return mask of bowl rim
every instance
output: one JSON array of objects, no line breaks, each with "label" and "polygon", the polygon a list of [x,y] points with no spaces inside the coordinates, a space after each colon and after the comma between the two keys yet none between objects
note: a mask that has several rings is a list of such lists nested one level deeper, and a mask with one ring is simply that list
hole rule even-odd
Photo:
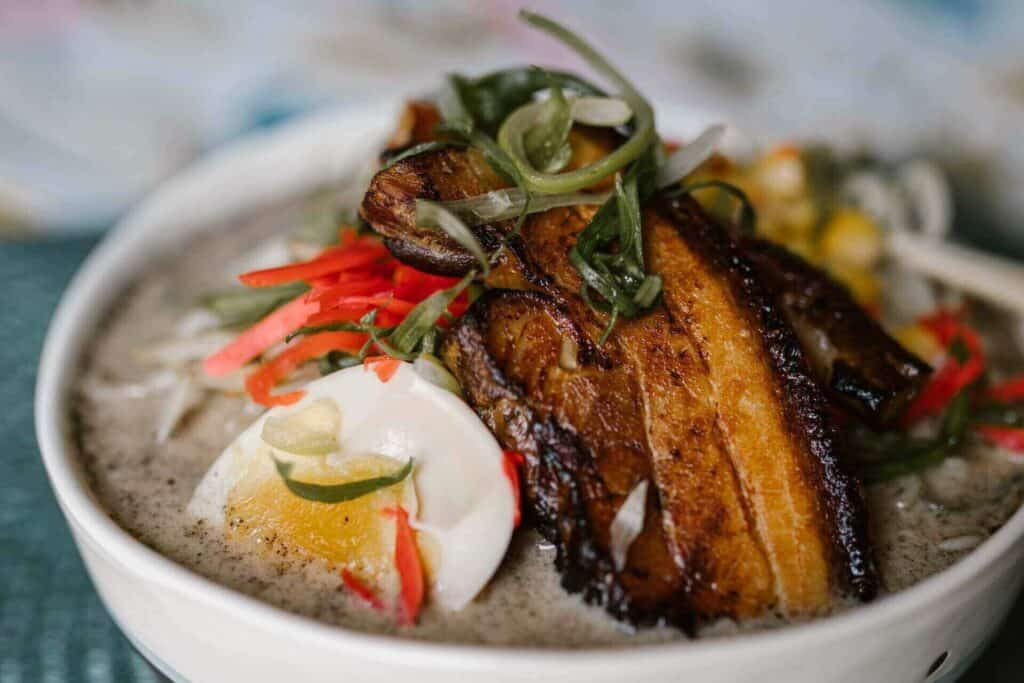
[{"label": "bowl rim", "polygon": [[[642,660],[645,665],[701,659],[702,663],[760,656],[778,656],[779,651],[847,638],[855,632],[884,628],[956,593],[990,570],[1024,538],[1024,506],[1017,510],[995,533],[954,565],[904,590],[843,613],[813,621],[726,638],[641,645],[563,649],[434,642],[349,630],[285,611],[202,576],[147,547],[117,525],[92,496],[75,454],[68,409],[74,373],[64,373],[64,368],[78,368],[88,341],[115,297],[136,278],[145,263],[155,258],[153,242],[167,249],[186,240],[161,227],[178,222],[182,207],[194,207],[190,200],[234,187],[237,192],[214,212],[199,210],[190,223],[196,226],[315,186],[350,170],[364,153],[374,150],[366,141],[382,139],[398,108],[398,100],[385,100],[359,106],[326,111],[228,145],[164,183],[113,229],[83,262],[64,292],[47,331],[40,359],[35,394],[35,426],[42,457],[59,505],[71,524],[110,558],[144,582],[156,584],[288,638],[315,641],[318,646],[344,650],[357,649],[361,657],[386,661],[400,654],[408,665],[478,671],[511,666],[564,665],[578,672]],[[673,129],[691,133],[712,119],[701,111],[676,107],[659,110]],[[203,230],[195,227],[183,233],[190,238]],[[293,176],[280,172],[285,163]]]}]

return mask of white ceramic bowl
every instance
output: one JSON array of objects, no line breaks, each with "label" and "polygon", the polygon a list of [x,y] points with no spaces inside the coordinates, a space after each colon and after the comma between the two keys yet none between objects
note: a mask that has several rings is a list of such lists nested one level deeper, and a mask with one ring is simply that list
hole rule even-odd
[{"label": "white ceramic bowl", "polygon": [[[90,492],[77,461],[69,420],[70,388],[83,351],[109,306],[148,264],[221,219],[338,179],[375,152],[396,117],[397,103],[322,115],[227,147],[165,185],[115,229],[91,255],[67,289],[51,325],[42,354],[36,397],[36,427],[43,458],[57,497],[100,596],[124,632],[171,680],[198,683],[307,681],[317,683],[344,681],[451,681],[458,677],[492,681],[620,682],[695,681],[702,683],[916,682],[954,679],[990,639],[1013,603],[1024,578],[1020,565],[1024,549],[1024,511],[1020,511],[999,531],[958,564],[910,589],[840,616],[790,628],[729,639],[618,649],[558,651],[433,644],[352,632],[295,616],[202,578],[139,543],[110,519]],[[690,134],[707,119],[691,112],[662,112],[662,128],[676,134]]]}]

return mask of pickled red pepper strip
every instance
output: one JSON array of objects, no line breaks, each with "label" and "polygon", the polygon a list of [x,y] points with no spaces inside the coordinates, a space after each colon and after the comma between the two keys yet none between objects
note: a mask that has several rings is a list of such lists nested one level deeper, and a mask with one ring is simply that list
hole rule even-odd
[{"label": "pickled red pepper strip", "polygon": [[429,274],[400,263],[394,269],[393,274],[394,292],[396,297],[419,302],[437,291],[449,288],[458,283],[458,278],[447,277]]},{"label": "pickled red pepper strip", "polygon": [[[947,360],[918,398],[909,406],[903,419],[904,425],[909,425],[924,417],[940,414],[958,393],[981,376],[985,367],[984,355],[979,335],[949,312],[943,311],[921,319],[920,324],[931,332],[941,344],[951,351]],[[961,342],[967,358],[960,359],[952,352],[954,344]]]},{"label": "pickled red pepper strip", "polygon": [[1005,402],[1011,402],[1020,400],[1024,400],[1024,374],[1015,378],[1010,379],[990,387],[985,393],[985,397],[996,401]]},{"label": "pickled red pepper strip", "polygon": [[243,332],[220,350],[205,359],[203,366],[205,373],[213,377],[221,376],[238,369],[284,339],[292,332],[302,327],[309,318],[320,311],[320,302],[311,301],[305,293],[269,314],[257,323]]},{"label": "pickled red pepper strip", "polygon": [[524,464],[525,460],[522,454],[516,451],[509,451],[507,450],[503,452],[503,472],[508,479],[513,493],[515,509],[513,527],[517,528],[521,521],[521,497],[520,470]]},{"label": "pickled red pepper strip", "polygon": [[408,514],[401,506],[381,510],[383,515],[395,518],[396,524],[396,534],[394,560],[401,586],[399,609],[400,624],[407,626],[414,625],[422,605],[424,594],[424,573],[413,531],[409,523]]},{"label": "pickled red pepper strip", "polygon": [[392,291],[392,283],[388,280],[381,277],[366,277],[356,280],[337,279],[333,284],[318,288],[314,287],[314,291],[309,295],[312,300],[321,301],[339,298],[345,296],[373,296]]},{"label": "pickled red pepper strip", "polygon": [[363,583],[352,573],[348,569],[342,570],[342,580],[347,589],[360,599],[364,603],[376,610],[381,611],[385,608],[381,601],[371,589]]},{"label": "pickled red pepper strip", "polygon": [[[305,338],[264,364],[247,378],[246,387],[255,402],[268,406],[292,404],[304,394],[300,391],[277,395],[271,393],[273,388],[304,362],[333,351],[366,353],[367,330],[328,330],[333,334],[356,334],[356,337],[325,337],[328,331],[315,329],[326,325],[351,322],[355,328],[367,313],[376,311],[377,324],[385,328],[395,328],[425,300],[458,284],[459,280],[424,273],[395,260],[375,236],[359,236],[351,228],[341,228],[338,246],[329,248],[312,260],[243,274],[240,279],[249,286],[260,287],[302,280],[313,288],[273,311],[204,361],[203,368],[210,376],[220,376],[241,368],[280,342],[299,336]],[[447,307],[447,314],[458,316],[465,312],[469,301],[462,291]],[[397,369],[397,364],[370,361],[382,381],[387,381]],[[390,353],[382,340],[379,348]],[[439,316],[439,323],[444,324],[443,316]],[[356,345],[351,339],[362,340]]]},{"label": "pickled red pepper strip", "polygon": [[307,281],[338,272],[367,266],[389,256],[383,245],[372,247],[360,246],[331,248],[312,260],[268,269],[248,272],[239,276],[239,280],[244,284],[251,287],[264,287],[296,281]]},{"label": "pickled red pepper strip", "polygon": [[318,300],[322,307],[322,310],[327,311],[342,308],[350,308],[364,306],[372,307],[406,316],[415,306],[414,303],[395,298],[389,294],[372,296],[356,295],[342,295],[328,294]]},{"label": "pickled red pepper strip", "polygon": [[364,359],[364,369],[368,370],[372,368],[375,373],[382,383],[387,383],[395,374],[402,363],[399,359],[384,355],[378,356],[369,356]]},{"label": "pickled red pepper strip", "polygon": [[255,402],[265,406],[290,405],[301,399],[306,393],[300,390],[276,395],[270,393],[274,387],[305,361],[322,356],[330,351],[340,350],[352,352],[357,352],[366,341],[367,335],[362,333],[341,331],[339,332],[324,332],[304,337],[262,365],[247,377],[245,384],[247,391]]},{"label": "pickled red pepper strip", "polygon": [[1024,453],[1024,428],[989,425],[976,425],[975,430],[988,440],[997,445],[1010,450]]}]

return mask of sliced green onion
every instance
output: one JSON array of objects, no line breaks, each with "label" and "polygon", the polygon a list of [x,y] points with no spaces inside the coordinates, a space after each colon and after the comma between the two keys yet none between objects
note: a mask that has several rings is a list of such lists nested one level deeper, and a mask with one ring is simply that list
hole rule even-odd
[{"label": "sliced green onion", "polygon": [[568,142],[569,133],[572,127],[573,121],[569,104],[558,85],[553,85],[548,99],[531,105],[536,109],[534,125],[525,133],[523,141],[526,154],[532,166],[546,173],[557,173],[567,165],[572,155],[572,150]]},{"label": "sliced green onion", "polygon": [[413,459],[408,460],[396,474],[377,477],[334,485],[322,485],[303,482],[290,478],[293,464],[273,458],[277,471],[287,488],[295,495],[306,500],[330,504],[334,504],[354,500],[377,491],[400,483],[413,471]]},{"label": "sliced green onion", "polygon": [[[432,294],[414,307],[388,337],[386,348],[392,348],[401,354],[410,354],[435,325],[437,320],[444,314],[451,303],[469,284],[476,275],[476,271],[471,271],[452,287]],[[382,341],[377,341],[379,346]]]},{"label": "sliced green onion", "polygon": [[619,226],[619,252],[634,261],[639,270],[643,270],[644,264],[641,217],[636,178],[631,173],[624,182],[619,175],[615,180],[615,192]]},{"label": "sliced green onion", "polygon": [[343,321],[335,322],[312,326],[305,326],[288,335],[285,340],[286,342],[290,341],[296,337],[313,334],[321,332],[336,331],[345,331],[358,332],[370,334],[371,330],[381,336],[385,336],[391,332],[394,328],[388,327],[375,327],[371,324],[364,324],[363,322]]},{"label": "sliced green onion", "polygon": [[495,140],[485,133],[472,127],[472,123],[464,124],[457,122],[453,124],[447,121],[438,128],[440,133],[481,151],[486,161],[491,167],[504,181],[522,188],[522,178],[516,165]]},{"label": "sliced green onion", "polygon": [[656,182],[658,188],[663,188],[680,182],[697,168],[713,154],[717,149],[725,132],[725,127],[719,123],[707,128],[693,141],[678,149],[666,158],[663,165],[659,168]]},{"label": "sliced green onion", "polygon": [[524,223],[532,195],[525,186],[519,169],[513,161],[489,134],[478,127],[473,115],[468,108],[464,100],[465,80],[457,76],[451,76],[448,80],[448,84],[442,94],[442,119],[446,122],[440,128],[450,136],[464,140],[481,151],[485,159],[492,168],[509,183],[513,184],[523,192],[525,197],[524,207],[517,220],[514,232],[518,233]]},{"label": "sliced green onion", "polygon": [[435,385],[460,397],[463,396],[462,388],[454,376],[437,357],[430,353],[420,353],[413,363],[414,369],[422,378]]},{"label": "sliced green onion", "polygon": [[583,96],[570,100],[571,116],[573,120],[582,124],[597,127],[615,127],[625,125],[633,116],[633,112],[628,103],[622,99],[614,97]]},{"label": "sliced green onion", "polygon": [[756,212],[746,193],[736,186],[724,181],[716,179],[709,179],[692,183],[670,193],[670,197],[689,194],[694,191],[711,187],[716,187],[737,199],[740,204],[740,214],[737,226],[741,234],[754,235],[756,228]]},{"label": "sliced green onion", "polygon": [[603,345],[607,340],[617,323],[619,312],[619,308],[613,308],[609,321],[599,340],[598,345]]},{"label": "sliced green onion", "polygon": [[939,435],[932,439],[916,439],[909,437],[891,439],[876,450],[876,455],[881,455],[880,459],[867,463],[861,467],[861,476],[866,483],[875,483],[885,481],[918,472],[941,463],[965,438],[971,418],[970,387],[961,390],[951,402],[944,415]]},{"label": "sliced green onion", "polygon": [[358,355],[343,351],[336,350],[329,352],[320,358],[318,362],[318,366],[321,376],[325,376],[337,371],[362,364],[363,359]]},{"label": "sliced green onion", "polygon": [[268,416],[264,423],[260,438],[268,445],[290,454],[314,456],[326,455],[338,449],[337,433],[340,426],[341,415],[337,405],[329,399],[318,399],[299,411],[280,417]]},{"label": "sliced green onion", "polygon": [[388,159],[381,169],[383,171],[406,159],[423,154],[440,150],[452,147],[464,147],[461,143],[449,140],[435,140],[417,144],[404,150],[393,156]]},{"label": "sliced green onion", "polygon": [[485,275],[490,272],[490,264],[481,244],[468,226],[456,215],[438,203],[422,199],[416,201],[416,222],[418,226],[432,228],[439,228],[451,237],[478,260]]},{"label": "sliced green onion", "polygon": [[580,37],[550,19],[537,14],[521,11],[519,16],[530,25],[552,36],[574,51],[598,73],[619,88],[621,96],[634,113],[635,130],[630,138],[612,153],[583,168],[560,174],[545,173],[533,167],[528,158],[525,142],[526,133],[535,125],[539,112],[535,103],[525,105],[512,112],[505,120],[498,133],[498,143],[515,164],[523,180],[522,185],[528,192],[540,194],[553,194],[578,191],[621,169],[642,154],[656,138],[653,109],[628,80],[624,77]]},{"label": "sliced green onion", "polygon": [[634,301],[639,308],[646,309],[651,307],[661,291],[662,285],[662,280],[660,276],[655,274],[647,276],[634,295]]},{"label": "sliced green onion", "polygon": [[[595,290],[605,299],[612,310],[617,312],[621,312],[628,317],[632,317],[637,313],[637,309],[632,299],[621,290],[613,275],[603,266],[598,266],[588,263],[574,247],[569,253],[570,261],[580,274],[585,286]],[[592,307],[601,310],[605,310],[589,299],[585,289],[580,293]]]},{"label": "sliced green onion", "polygon": [[296,282],[262,288],[242,288],[226,290],[209,294],[203,297],[201,301],[202,305],[215,314],[223,326],[236,326],[254,323],[285,303],[308,291],[308,286],[300,282]]},{"label": "sliced green onion", "polygon": [[542,212],[554,208],[583,205],[596,205],[605,204],[611,193],[571,193],[552,195],[542,195],[530,198],[521,189],[513,188],[494,191],[465,199],[437,203],[456,215],[468,226],[476,226],[494,222],[508,220],[532,213]]},{"label": "sliced green onion", "polygon": [[448,128],[466,133],[474,128],[474,119],[465,103],[463,95],[464,85],[466,81],[463,77],[453,74],[446,79],[437,101],[439,112],[442,120],[446,123]]},{"label": "sliced green onion", "polygon": [[[458,75],[450,77],[450,90],[460,98],[456,113],[463,114],[472,120],[476,127],[491,135],[495,134],[503,121],[515,109],[531,101],[535,93],[553,86],[587,96],[600,96],[605,95],[601,89],[577,76],[566,72],[542,70],[535,67],[519,67],[490,73],[472,80]],[[443,97],[452,97],[451,93],[443,93]],[[449,105],[449,111],[455,111],[456,107]]]}]

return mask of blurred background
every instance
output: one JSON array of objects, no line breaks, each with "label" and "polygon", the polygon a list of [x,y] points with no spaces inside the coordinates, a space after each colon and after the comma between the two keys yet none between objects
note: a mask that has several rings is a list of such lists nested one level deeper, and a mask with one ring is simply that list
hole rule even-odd
[{"label": "blurred background", "polygon": [[[272,126],[315,109],[430,88],[443,70],[482,70],[511,62],[560,63],[567,53],[514,20],[521,0],[494,2],[246,2],[239,0],[144,0],[92,2],[77,0],[3,0],[0,4],[0,229],[6,234],[103,230],[159,181],[206,152],[256,128]],[[1017,222],[1024,213],[1024,148],[1018,133],[1024,117],[1024,4],[1015,0],[864,0],[857,2],[664,1],[643,3],[643,12],[623,3],[563,1],[532,4],[567,20],[607,51],[658,103],[700,107],[768,139],[822,137],[864,144],[891,157],[922,149],[952,170],[959,196],[987,223],[970,236],[986,245],[1024,251]]]},{"label": "blurred background", "polygon": [[[208,152],[254,130],[276,126],[310,111],[430,89],[443,71],[478,72],[509,63],[560,64],[566,53],[519,25],[514,16],[522,2],[370,2],[198,0],[0,0],[0,275],[5,287],[0,346],[2,460],[0,483],[0,682],[157,680],[116,632],[90,588],[45,483],[32,432],[30,399],[39,346],[54,304],[74,269],[104,231],[161,181]],[[606,51],[659,104],[699,107],[765,140],[825,138],[895,159],[922,154],[941,163],[953,182],[957,238],[1011,256],[1024,257],[1024,2],[1017,0],[654,1],[641,3],[560,1],[528,4],[572,25]],[[970,676],[977,681],[1018,681],[1024,662],[1018,643],[1024,634],[1024,610],[1018,607],[1010,627]]]}]

